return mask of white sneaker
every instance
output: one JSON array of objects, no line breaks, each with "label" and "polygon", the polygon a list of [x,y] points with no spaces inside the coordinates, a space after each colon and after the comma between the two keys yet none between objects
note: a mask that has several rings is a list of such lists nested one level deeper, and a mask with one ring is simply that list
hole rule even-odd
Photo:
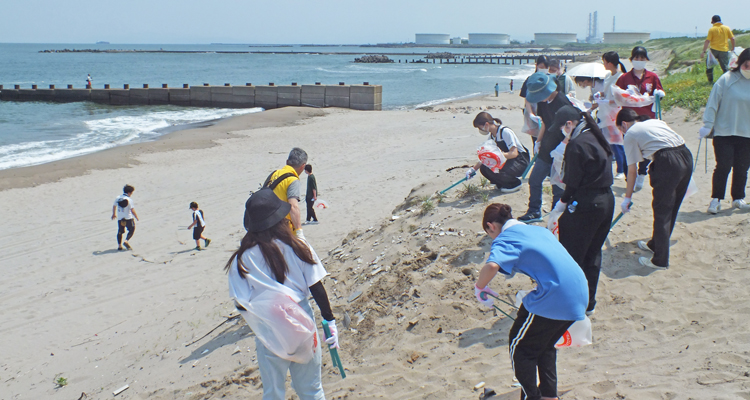
[{"label": "white sneaker", "polygon": [[647,251],[653,253],[653,250],[652,250],[648,247],[647,242],[643,241],[639,241],[638,240],[637,245],[641,250]]},{"label": "white sneaker", "polygon": [[523,184],[524,183],[521,183],[515,187],[511,188],[501,188],[500,191],[502,193],[512,193],[516,192],[520,190]]},{"label": "white sneaker", "polygon": [[614,176],[614,179],[620,180],[624,180],[626,177],[627,176],[623,173],[619,173]]},{"label": "white sneaker", "polygon": [[640,257],[638,261],[642,265],[651,268],[659,270],[665,270],[669,268],[667,267],[658,266],[654,264],[653,264],[651,260],[649,258],[645,257]]},{"label": "white sneaker", "polygon": [[712,198],[709,206],[707,212],[711,214],[717,214],[721,209],[721,207],[720,200],[716,198]]},{"label": "white sneaker", "polygon": [[732,207],[741,210],[746,210],[750,209],[750,205],[747,204],[744,199],[737,199],[739,200],[734,200],[732,203]]},{"label": "white sneaker", "polygon": [[646,176],[647,175],[637,175],[637,177],[635,183],[634,190],[637,191],[641,190],[643,188]]}]

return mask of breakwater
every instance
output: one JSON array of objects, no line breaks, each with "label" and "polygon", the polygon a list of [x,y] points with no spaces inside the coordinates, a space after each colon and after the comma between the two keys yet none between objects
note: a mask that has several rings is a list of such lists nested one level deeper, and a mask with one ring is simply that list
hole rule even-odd
[{"label": "breakwater", "polygon": [[112,88],[106,84],[103,89],[89,88],[74,88],[72,84],[64,88],[56,88],[54,84],[46,88],[39,88],[37,84],[29,88],[22,88],[18,84],[11,89],[0,86],[0,100],[7,101],[77,102],[86,101],[111,105],[173,105],[197,107],[234,108],[248,108],[259,107],[270,109],[291,106],[348,108],[358,110],[382,110],[382,86],[365,82],[361,85],[348,85],[341,81],[338,85],[322,85],[318,83],[311,85],[299,85],[295,83],[288,85],[253,85],[249,83],[243,86],[234,86],[227,83],[222,86],[204,84],[200,86],[192,86],[185,84],[180,88],[171,88],[164,84],[159,87],[150,87],[145,83],[142,88],[132,88],[127,83],[121,88]]}]

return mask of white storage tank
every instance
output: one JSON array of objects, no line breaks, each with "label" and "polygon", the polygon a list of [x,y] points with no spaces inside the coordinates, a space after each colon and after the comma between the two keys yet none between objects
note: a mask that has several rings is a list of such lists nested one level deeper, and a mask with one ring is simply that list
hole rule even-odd
[{"label": "white storage tank", "polygon": [[535,33],[535,44],[550,45],[557,45],[575,42],[577,41],[577,37],[575,33]]},{"label": "white storage tank", "polygon": [[510,44],[510,36],[506,34],[492,33],[469,33],[468,38],[469,44],[474,45],[501,45]]},{"label": "white storage tank", "polygon": [[415,44],[450,44],[450,34],[420,33],[415,35]]},{"label": "white storage tank", "polygon": [[650,33],[646,32],[604,32],[604,44],[634,44],[640,42],[645,42],[650,40]]},{"label": "white storage tank", "polygon": [[450,39],[450,44],[454,45],[458,45],[462,44],[462,38],[460,37],[454,37]]}]

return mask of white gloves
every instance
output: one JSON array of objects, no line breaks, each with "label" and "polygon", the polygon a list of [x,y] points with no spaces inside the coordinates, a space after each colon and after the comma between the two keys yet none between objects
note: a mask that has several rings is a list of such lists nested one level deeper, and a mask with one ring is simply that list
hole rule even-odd
[{"label": "white gloves", "polygon": [[654,96],[659,97],[660,99],[665,97],[665,92],[662,90],[658,90],[658,89],[653,92]]},{"label": "white gloves", "polygon": [[705,127],[701,127],[699,130],[699,139],[702,139],[706,137],[711,134],[711,129]]},{"label": "white gloves", "polygon": [[494,305],[494,300],[491,296],[499,297],[499,294],[495,292],[487,286],[482,289],[478,288],[475,284],[475,295],[478,301],[485,306],[490,308]]},{"label": "white gloves", "polygon": [[329,329],[331,336],[324,341],[330,346],[328,347],[332,348],[340,349],[338,338],[338,331],[336,325],[335,320],[330,320],[332,321],[327,321],[329,328]]},{"label": "white gloves", "polygon": [[472,169],[474,168],[469,168],[466,172],[466,180],[468,180],[472,178],[476,175],[476,170]]},{"label": "white gloves", "polygon": [[539,153],[541,144],[541,141],[536,141],[533,150],[535,155]]},{"label": "white gloves", "polygon": [[621,210],[624,215],[630,211],[631,199],[631,198],[625,197],[623,200],[622,204],[621,202]]},{"label": "white gloves", "polygon": [[303,231],[302,229],[298,229],[294,231],[296,237],[301,240],[306,242],[306,240],[304,236]]}]

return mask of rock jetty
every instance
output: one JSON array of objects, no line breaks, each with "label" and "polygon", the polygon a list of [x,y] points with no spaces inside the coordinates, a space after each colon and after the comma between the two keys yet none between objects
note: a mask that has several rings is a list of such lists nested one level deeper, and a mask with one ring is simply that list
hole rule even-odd
[{"label": "rock jetty", "polygon": [[366,55],[359,58],[355,58],[354,62],[357,63],[392,63],[395,61],[384,55]]}]

